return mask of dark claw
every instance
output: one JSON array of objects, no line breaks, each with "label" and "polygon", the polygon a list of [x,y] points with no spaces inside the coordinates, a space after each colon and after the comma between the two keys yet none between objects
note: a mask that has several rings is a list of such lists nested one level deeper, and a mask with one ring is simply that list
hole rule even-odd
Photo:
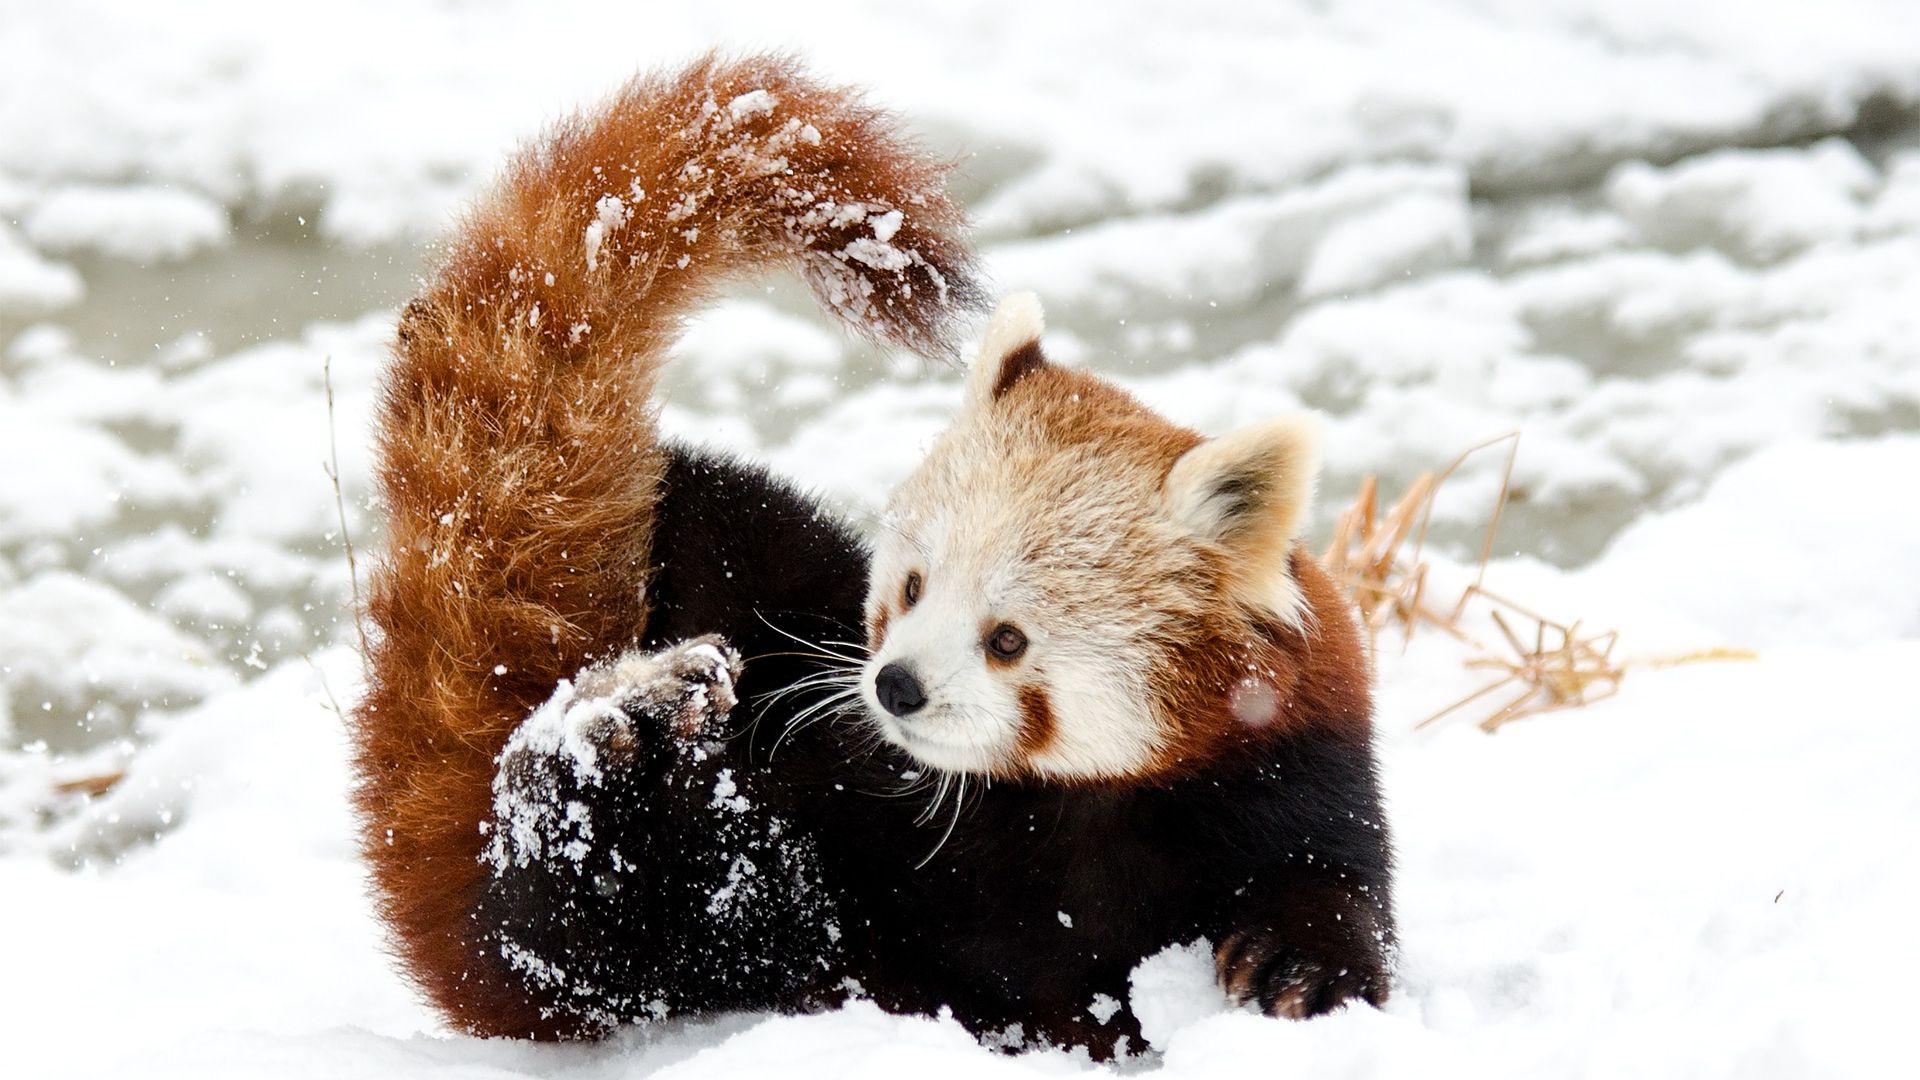
[{"label": "dark claw", "polygon": [[1216,951],[1216,965],[1221,984],[1236,1002],[1256,1001],[1263,1012],[1274,1016],[1303,1019],[1331,1012],[1355,998],[1376,1006],[1385,1002],[1386,973],[1377,959],[1356,957],[1338,961],[1315,958],[1302,949],[1277,940],[1269,931],[1251,930],[1229,935]]}]

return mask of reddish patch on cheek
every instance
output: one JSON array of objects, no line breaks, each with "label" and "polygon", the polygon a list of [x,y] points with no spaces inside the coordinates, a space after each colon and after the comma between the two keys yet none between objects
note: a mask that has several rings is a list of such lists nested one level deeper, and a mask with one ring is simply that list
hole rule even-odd
[{"label": "reddish patch on cheek", "polygon": [[884,606],[880,606],[871,617],[869,621],[868,631],[870,648],[877,649],[884,640],[888,626],[890,615],[889,609]]},{"label": "reddish patch on cheek", "polygon": [[1028,757],[1045,751],[1054,741],[1057,731],[1056,722],[1048,695],[1043,688],[1029,686],[1021,689],[1018,695],[1023,721],[1019,739],[1019,751]]}]

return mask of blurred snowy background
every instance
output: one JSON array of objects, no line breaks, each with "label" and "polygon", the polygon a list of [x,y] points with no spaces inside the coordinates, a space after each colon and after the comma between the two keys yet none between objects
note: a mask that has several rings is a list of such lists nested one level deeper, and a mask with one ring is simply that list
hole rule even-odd
[{"label": "blurred snowy background", "polygon": [[[1484,682],[1447,638],[1382,639],[1380,731],[1403,868],[1404,965],[1391,1007],[1290,1026],[1227,1010],[1194,957],[1169,953],[1140,972],[1135,1002],[1164,1055],[1131,1066],[1179,1075],[1868,1076],[1903,1058],[1920,936],[1908,911],[1920,880],[1920,508],[1920,5],[1908,0],[1689,4],[1662,0],[1184,0],[1176,4],[789,2],[667,5],[503,0],[345,0],[327,5],[0,0],[0,983],[0,1073],[10,1076],[269,1076],[1060,1075],[1088,1067],[1060,1052],[1005,1059],[977,1049],[951,1022],[891,1019],[863,1006],[810,1018],[739,1017],[564,1049],[448,1037],[386,965],[351,848],[340,720],[358,677],[329,461],[328,362],[348,523],[364,551],[378,536],[367,480],[367,415],[395,310],[413,290],[430,242],[519,139],[639,69],[719,46],[792,48],[832,78],[861,82],[955,158],[997,286],[1044,296],[1056,355],[1122,377],[1156,407],[1211,432],[1306,404],[1330,415],[1320,533],[1368,472],[1392,491],[1484,438],[1522,431],[1513,495],[1487,584],[1555,617],[1618,629],[1634,667],[1611,700],[1480,734],[1467,714],[1416,733],[1415,723]],[[874,505],[957,403],[955,376],[848,344],[788,281],[743,289],[694,327],[672,381],[671,428],[761,457],[854,508]],[[1438,504],[1437,575],[1471,564],[1504,461],[1472,458]],[[1659,659],[1722,646],[1755,649],[1758,659],[1660,668]]]}]

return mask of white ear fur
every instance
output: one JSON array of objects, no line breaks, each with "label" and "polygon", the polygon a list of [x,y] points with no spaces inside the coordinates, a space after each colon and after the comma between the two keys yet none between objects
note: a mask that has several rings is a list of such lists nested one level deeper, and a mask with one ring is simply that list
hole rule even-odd
[{"label": "white ear fur", "polygon": [[1020,353],[1024,346],[1037,342],[1044,332],[1044,315],[1039,298],[1029,291],[1008,294],[999,303],[990,321],[975,359],[968,371],[967,394],[970,404],[987,404],[1006,389],[1008,380],[1004,379],[1006,362]]},{"label": "white ear fur", "polygon": [[1193,448],[1178,460],[1164,482],[1163,493],[1170,517],[1190,533],[1228,549],[1239,569],[1229,587],[1244,604],[1267,611],[1288,625],[1299,625],[1304,602],[1291,570],[1291,552],[1311,509],[1319,465],[1319,422],[1312,414],[1299,414],[1251,425]]}]

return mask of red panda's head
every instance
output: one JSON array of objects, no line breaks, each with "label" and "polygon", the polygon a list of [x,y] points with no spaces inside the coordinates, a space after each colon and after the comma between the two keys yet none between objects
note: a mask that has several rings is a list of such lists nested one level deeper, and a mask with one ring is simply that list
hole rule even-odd
[{"label": "red panda's head", "polygon": [[1124,391],[1089,374],[1048,363],[1042,351],[1040,303],[1024,293],[1003,300],[968,376],[964,409],[892,497],[876,548],[867,611],[870,654],[863,673],[863,695],[881,734],[929,766],[952,772],[1086,782],[1166,777],[1198,766],[1225,746],[1291,720],[1291,711],[1327,704],[1301,701],[1298,645],[1318,640],[1320,619],[1340,620],[1339,649],[1354,661],[1351,629],[1318,570],[1295,544],[1311,503],[1317,464],[1316,426],[1305,416],[1265,422],[1210,441],[1157,415]]}]

